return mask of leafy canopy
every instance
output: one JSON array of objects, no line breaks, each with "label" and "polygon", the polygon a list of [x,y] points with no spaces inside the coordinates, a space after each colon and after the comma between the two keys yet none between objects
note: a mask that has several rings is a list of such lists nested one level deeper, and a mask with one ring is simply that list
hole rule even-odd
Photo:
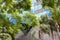
[{"label": "leafy canopy", "polygon": [[[0,0],[0,12],[1,14],[0,14],[1,16],[0,16],[0,26],[3,27],[3,24],[5,28],[7,28],[9,33],[9,32],[15,35],[15,34],[18,33],[19,30],[22,29],[24,33],[26,33],[29,32],[30,29],[31,29],[30,27],[36,26],[34,26],[39,24],[39,22],[35,14],[31,14],[29,13],[29,14],[25,14],[25,15],[23,15],[23,18],[22,15],[19,14],[21,13],[21,10],[24,10],[25,11],[25,10],[28,10],[29,11],[31,9],[31,0]],[[26,27],[21,24],[22,22],[25,22],[27,24],[27,27]],[[8,17],[6,17],[8,13],[9,14],[9,13],[11,14],[11,17],[8,18]],[[16,25],[14,21],[16,21]],[[11,23],[11,20],[13,23]],[[26,28],[26,30],[25,29]],[[2,15],[1,14],[2,14]],[[13,24],[14,23],[14,24]],[[1,25],[2,25],[2,26]]]},{"label": "leafy canopy", "polygon": [[[20,14],[21,13],[21,9],[24,10],[30,10],[31,8],[31,0],[0,0],[0,27],[4,27],[8,29],[8,32],[16,34],[19,30],[19,27],[23,25],[19,24],[23,21],[21,21],[22,18]],[[10,17],[9,18],[6,16],[10,16],[8,15],[10,13],[12,17],[12,18],[16,20],[17,21],[17,25],[16,23],[15,25],[10,22]],[[11,18],[11,20],[12,20],[12,19]],[[14,21],[14,20],[13,19],[13,21]]]},{"label": "leafy canopy", "polygon": [[56,6],[59,6],[60,4],[60,0],[41,0],[43,1],[42,5],[43,3],[43,6],[47,6],[53,8]]},{"label": "leafy canopy", "polygon": [[51,10],[51,14],[53,15],[51,15],[55,22],[59,23],[60,25],[60,15],[59,17],[60,13],[60,0],[43,0],[43,4],[44,8],[46,5],[48,9],[49,8]]},{"label": "leafy canopy", "polygon": [[20,13],[20,9],[29,10],[30,10],[31,6],[31,0],[0,0],[0,10],[1,12],[5,12],[5,11],[9,13],[16,12],[14,11],[19,11]]}]

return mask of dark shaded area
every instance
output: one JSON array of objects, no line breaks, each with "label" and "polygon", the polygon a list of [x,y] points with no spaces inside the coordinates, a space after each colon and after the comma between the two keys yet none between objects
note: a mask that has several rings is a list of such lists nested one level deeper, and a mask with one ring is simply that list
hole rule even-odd
[{"label": "dark shaded area", "polygon": [[23,27],[21,28],[20,28],[24,33],[25,35],[29,32],[32,27],[33,26],[29,26],[25,23],[21,23]]}]

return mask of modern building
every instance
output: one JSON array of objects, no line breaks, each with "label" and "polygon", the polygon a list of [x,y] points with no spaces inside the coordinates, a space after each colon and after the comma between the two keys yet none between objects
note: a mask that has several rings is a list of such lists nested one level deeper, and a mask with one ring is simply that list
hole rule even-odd
[{"label": "modern building", "polygon": [[32,0],[32,13],[35,13],[39,18],[41,15],[48,14],[46,15],[50,16],[50,11],[48,9],[44,9],[42,6],[42,0]]}]

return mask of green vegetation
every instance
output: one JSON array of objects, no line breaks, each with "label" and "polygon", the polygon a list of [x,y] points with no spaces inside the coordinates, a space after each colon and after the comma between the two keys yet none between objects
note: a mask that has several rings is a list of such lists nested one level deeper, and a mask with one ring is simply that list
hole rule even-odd
[{"label": "green vegetation", "polygon": [[[23,31],[25,34],[29,32],[30,29],[34,26],[39,24],[39,22],[35,14],[30,14],[31,13],[23,14],[22,12],[27,10],[27,11],[30,11],[32,3],[31,2],[32,0],[0,0],[0,28],[4,27],[4,28],[6,28],[8,31],[6,31],[14,35],[11,35],[15,37],[16,34],[17,34],[21,28],[21,30],[23,30]],[[20,24],[24,22],[26,24],[24,27],[23,24]],[[16,21],[16,23],[12,23],[14,20]],[[11,17],[6,17],[11,15]],[[27,28],[25,27],[27,25],[28,25]],[[20,15],[22,13],[23,16]],[[13,20],[11,23],[11,20]],[[25,28],[27,29],[25,30]],[[7,14],[10,14],[10,15]],[[12,19],[9,19],[12,18]],[[15,19],[13,20],[13,19]],[[30,28],[30,27],[32,27]]]},{"label": "green vegetation", "polygon": [[[26,35],[32,27],[36,26],[40,26],[40,30],[41,28],[45,33],[49,33],[50,28],[52,32],[52,30],[57,31],[59,31],[56,29],[59,29],[60,21],[60,0],[56,1],[58,0],[48,0],[50,1],[46,0],[43,0],[43,5],[42,3],[43,7],[47,7],[51,12],[51,16],[50,17],[46,15],[44,16],[39,17],[41,18],[36,18],[38,17],[34,14],[30,14],[30,13],[23,14],[23,11],[27,11],[25,10],[30,11],[32,5],[32,1],[31,3],[32,0],[0,0],[0,28],[4,27],[5,28],[8,30],[6,31],[14,35],[11,35],[15,37],[15,35],[19,32],[20,28]],[[15,22],[13,23],[9,22],[13,19],[14,19],[13,22],[15,19],[16,23]],[[11,18],[12,18],[10,21],[10,17],[6,17],[10,15],[7,14],[11,14]],[[23,15],[20,15],[21,14]],[[25,23],[25,24],[24,25],[24,23]],[[0,33],[1,33],[1,32],[0,31]]]},{"label": "green vegetation", "polygon": [[[5,27],[8,31],[9,33],[13,34],[13,36],[17,34],[20,29],[20,27],[23,25],[19,24],[22,22],[22,18],[20,14],[21,14],[21,9],[24,10],[30,10],[31,8],[31,4],[32,6],[31,1],[32,0],[27,1],[29,0],[0,0],[0,27]],[[6,17],[10,15],[7,14],[11,14],[11,17],[17,21],[17,23],[16,24],[12,24],[9,19],[11,18]],[[13,19],[11,19],[11,20],[12,20]]]}]

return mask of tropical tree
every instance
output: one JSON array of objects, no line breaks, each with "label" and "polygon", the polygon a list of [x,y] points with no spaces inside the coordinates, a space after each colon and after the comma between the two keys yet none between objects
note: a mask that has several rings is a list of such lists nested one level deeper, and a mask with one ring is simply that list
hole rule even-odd
[{"label": "tropical tree", "polygon": [[[52,36],[53,40],[54,40],[53,30],[54,31],[56,31],[55,23],[53,19],[46,15],[44,15],[39,18],[41,18],[40,21],[40,29],[41,27],[44,31],[42,32],[47,33],[48,33],[51,37]],[[52,34],[52,35],[51,35],[51,34]]]},{"label": "tropical tree", "polygon": [[[59,9],[60,10],[59,6],[60,8],[60,0],[43,0],[43,4],[44,8],[45,6],[51,10],[51,14],[53,15],[51,15],[54,22],[55,22],[55,26],[57,27],[58,37],[59,35],[59,29],[58,31],[59,27],[60,20],[59,16],[60,18],[59,14],[60,15]],[[60,40],[60,39],[59,38],[59,40]]]},{"label": "tropical tree", "polygon": [[44,2],[42,3],[44,7],[47,6],[53,8],[56,6],[59,6],[60,4],[60,0],[41,0]]},{"label": "tropical tree", "polygon": [[[15,35],[19,32],[20,29],[22,29],[22,30],[25,34],[29,32],[30,29],[36,25],[40,24],[39,23],[39,22],[35,14],[28,14],[30,13],[24,14],[22,12],[25,11],[30,11],[31,7],[31,0],[0,0],[0,16],[1,14],[0,18],[1,22],[0,20],[0,27],[3,27],[7,28],[9,32]],[[23,27],[24,24],[23,23],[27,24],[24,26]],[[23,14],[21,15],[20,16],[21,13]],[[9,17],[7,17],[8,15]],[[12,16],[10,16],[10,15],[11,15]],[[24,30],[25,29],[27,30]]]},{"label": "tropical tree", "polygon": [[[15,36],[17,32],[18,34],[18,32],[20,28],[20,26],[23,26],[19,23],[23,22],[20,20],[22,19],[21,15],[20,15],[22,10],[30,10],[31,8],[31,0],[0,0],[0,27],[8,28],[7,29],[7,31],[14,34]],[[8,17],[6,16],[10,16],[9,13],[10,15],[11,13],[11,17]],[[17,26],[18,26],[18,27],[17,28]]]},{"label": "tropical tree", "polygon": [[59,31],[59,30],[60,18],[59,19],[60,15],[59,17],[60,13],[59,9],[60,10],[59,8],[55,8],[53,12],[52,11],[52,16],[55,23],[55,27],[56,27],[59,38],[59,40],[60,40]]},{"label": "tropical tree", "polygon": [[26,34],[29,32],[32,27],[37,26],[39,25],[39,21],[36,15],[34,14],[33,14],[28,13],[24,14],[22,19],[23,27],[21,27],[22,31]]}]

